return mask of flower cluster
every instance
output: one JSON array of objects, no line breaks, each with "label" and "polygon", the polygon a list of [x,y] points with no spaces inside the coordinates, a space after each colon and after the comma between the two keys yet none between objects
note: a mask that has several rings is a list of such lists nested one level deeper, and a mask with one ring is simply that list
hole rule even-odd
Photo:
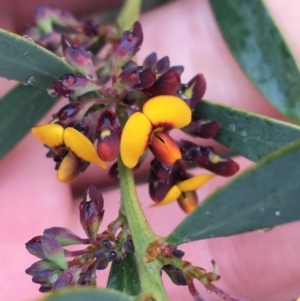
[{"label": "flower cluster", "polygon": [[[186,171],[186,164],[193,164],[221,176],[230,176],[238,172],[238,165],[230,159],[222,158],[215,153],[212,147],[205,147],[186,140],[175,141],[170,134],[171,129],[179,129],[190,136],[198,138],[212,138],[219,130],[218,122],[203,119],[195,112],[195,108],[203,96],[206,88],[205,79],[201,74],[197,75],[186,84],[181,83],[182,66],[171,66],[168,56],[158,59],[156,53],[150,53],[139,66],[133,59],[143,43],[143,32],[140,22],[135,22],[130,30],[119,33],[115,25],[103,26],[91,20],[80,22],[68,13],[40,5],[37,11],[37,25],[27,31],[36,42],[59,55],[63,55],[64,59],[74,70],[74,74],[64,74],[52,84],[55,93],[69,99],[69,103],[54,114],[50,124],[34,127],[31,132],[51,150],[47,155],[55,159],[58,179],[63,182],[71,182],[92,162],[106,169],[106,163],[116,161],[119,154],[127,168],[137,168],[143,161],[149,149],[155,157],[151,164],[149,179],[149,188],[150,196],[156,204],[166,204],[177,199],[183,211],[188,212],[194,209],[198,202],[195,191],[212,178],[212,174],[193,176]],[[63,34],[56,32],[54,24],[65,29]],[[99,43],[104,40],[107,46],[104,50]],[[110,173],[117,174],[116,168]]]},{"label": "flower cluster", "polygon": [[[121,264],[127,252],[134,252],[134,249],[127,223],[125,218],[121,215],[113,222],[108,227],[104,232],[98,233],[104,214],[104,202],[101,193],[93,185],[88,185],[84,198],[79,207],[81,224],[88,238],[80,238],[68,229],[59,227],[53,227],[45,230],[42,236],[35,237],[26,243],[26,247],[29,253],[39,258],[40,260],[32,264],[25,272],[32,276],[32,281],[36,283],[40,284],[40,292],[46,292],[64,287],[73,286],[96,285],[96,271],[104,269],[108,266],[109,262],[113,262],[116,264]],[[70,251],[64,248],[68,245],[89,245],[85,248],[80,250]]]}]

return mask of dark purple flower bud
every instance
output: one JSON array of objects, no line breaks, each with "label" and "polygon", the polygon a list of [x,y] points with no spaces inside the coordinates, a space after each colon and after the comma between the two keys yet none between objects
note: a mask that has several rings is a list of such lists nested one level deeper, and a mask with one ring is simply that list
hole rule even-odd
[{"label": "dark purple flower bud", "polygon": [[83,25],[83,31],[86,36],[90,37],[94,37],[99,35],[100,30],[100,26],[95,20],[89,19],[90,20],[86,20]]},{"label": "dark purple flower bud", "polygon": [[153,159],[150,163],[151,169],[156,177],[156,178],[160,180],[165,178],[171,174],[172,170],[172,165],[167,165],[162,163],[158,160],[157,159]]},{"label": "dark purple flower bud", "polygon": [[205,92],[206,88],[206,82],[202,74],[199,74],[192,78],[185,87],[184,94],[187,99],[186,101],[189,106],[193,110],[202,98]]},{"label": "dark purple flower bud", "polygon": [[81,75],[65,74],[59,80],[54,82],[53,87],[56,93],[62,96],[66,97],[70,97],[74,99],[87,93],[92,91],[96,91],[100,89],[100,87],[96,82],[92,81],[85,77]]},{"label": "dark purple flower bud", "polygon": [[123,263],[124,258],[122,254],[120,253],[119,252],[116,256],[116,257],[113,262],[115,263],[113,264],[120,265]]},{"label": "dark purple flower bud", "polygon": [[58,290],[56,289],[64,288],[70,286],[75,286],[77,280],[79,276],[82,272],[82,269],[74,267],[71,267],[71,268],[61,273],[57,280],[55,282],[53,286],[53,290]]},{"label": "dark purple flower bud", "polygon": [[129,60],[127,63],[122,66],[122,70],[130,69],[133,68],[137,68],[138,66],[138,64],[132,60]]},{"label": "dark purple flower bud", "polygon": [[65,270],[68,268],[68,264],[65,257],[63,248],[62,247],[57,241],[51,238],[44,235],[41,238],[41,242],[43,250],[45,256],[48,260],[53,262],[58,265],[61,269]]},{"label": "dark purple flower bud", "polygon": [[82,274],[79,278],[77,282],[77,284],[89,286],[95,286],[97,285],[96,278],[96,269],[94,265],[94,264],[88,268],[87,271]]},{"label": "dark purple flower bud", "polygon": [[58,266],[53,262],[46,260],[41,260],[34,263],[28,268],[25,271],[26,274],[33,276],[39,272],[40,272],[43,270],[49,269],[56,270],[60,269],[60,267]]},{"label": "dark purple flower bud", "polygon": [[106,267],[107,269],[107,267],[109,263],[109,261],[105,258],[104,260],[100,261],[97,265],[96,269],[99,270],[104,270]]},{"label": "dark purple flower bud", "polygon": [[113,245],[110,241],[106,240],[104,240],[102,244],[102,248],[105,252],[106,251],[112,250],[113,246]]},{"label": "dark purple flower bud", "polygon": [[177,247],[175,247],[172,252],[173,255],[178,258],[182,259],[185,254],[185,252],[181,250],[177,249]]},{"label": "dark purple flower bud", "polygon": [[124,70],[119,74],[118,79],[120,83],[129,86],[133,86],[139,83],[140,79],[139,78],[138,69],[140,68],[136,67],[132,67],[134,68],[129,68]]},{"label": "dark purple flower bud", "polygon": [[166,95],[174,95],[178,88],[181,80],[179,74],[177,73],[173,70],[168,70],[168,71],[161,75],[150,88],[146,89],[144,89],[144,93],[145,92],[151,96]]},{"label": "dark purple flower bud", "polygon": [[164,199],[170,189],[173,185],[173,184],[170,180],[172,179],[169,177],[167,177],[161,180],[158,180],[153,173],[153,171],[150,171],[148,180],[149,184],[149,194],[151,198],[154,202],[159,202]]},{"label": "dark purple flower bud", "polygon": [[135,252],[134,245],[132,239],[128,239],[124,242],[123,246],[124,250],[129,253],[133,253]]},{"label": "dark purple flower bud", "polygon": [[163,269],[167,274],[170,278],[174,284],[182,286],[186,286],[187,284],[187,282],[182,271],[176,268],[172,268],[171,264],[166,266],[164,266]]},{"label": "dark purple flower bud", "polygon": [[168,70],[173,70],[174,71],[180,75],[184,72],[184,66],[178,65],[179,66],[174,66],[170,67],[170,69]]},{"label": "dark purple flower bud", "polygon": [[91,56],[84,48],[76,44],[70,39],[63,35],[62,34],[61,41],[64,55],[68,63],[78,72],[87,77],[91,80],[96,80],[97,78]]},{"label": "dark purple flower bud", "polygon": [[43,250],[41,242],[41,237],[43,236],[36,236],[30,240],[25,244],[27,251],[31,254],[37,257],[42,259],[46,259],[46,257]]},{"label": "dark purple flower bud", "polygon": [[121,132],[120,123],[118,117],[114,112],[110,110],[105,110],[102,114],[99,119],[97,126],[97,130],[96,138],[98,139],[97,146],[97,152],[99,157],[104,161],[114,161],[117,157],[119,153]]},{"label": "dark purple flower bud", "polygon": [[193,114],[191,123],[182,130],[191,136],[203,138],[207,139],[212,138],[217,134],[220,128],[219,125],[216,121],[212,121],[203,119],[199,116]]},{"label": "dark purple flower bud", "polygon": [[102,250],[97,250],[95,253],[95,257],[99,260],[101,261],[106,258],[106,252],[105,252]]},{"label": "dark purple flower bud", "polygon": [[144,59],[143,64],[144,68],[149,68],[154,69],[155,66],[157,61],[157,54],[154,52],[153,52]]},{"label": "dark purple flower bud", "polygon": [[85,232],[89,239],[93,242],[97,242],[97,233],[101,223],[103,219],[104,211],[104,201],[102,195],[97,188],[90,184],[88,184],[84,197],[83,201],[81,202],[79,207],[80,211],[80,218],[81,224]]},{"label": "dark purple flower bud", "polygon": [[91,100],[85,100],[87,101],[83,101],[70,103],[61,108],[58,112],[52,115],[53,118],[57,118],[58,119],[57,123],[58,123],[64,127],[72,126],[78,123],[84,116],[89,109],[94,105],[95,101]]},{"label": "dark purple flower bud", "polygon": [[71,231],[69,229],[61,227],[54,227],[44,230],[44,235],[45,235],[50,238],[55,240],[62,246],[67,246],[71,245],[84,244],[85,242],[85,240],[79,237]]},{"label": "dark purple flower bud", "polygon": [[170,61],[168,56],[166,56],[157,61],[155,68],[157,73],[157,74],[161,74],[166,72],[170,67]]},{"label": "dark purple flower bud", "polygon": [[62,272],[54,269],[46,269],[37,273],[33,276],[32,280],[34,283],[38,283],[44,285],[52,285],[57,279]]},{"label": "dark purple flower bud", "polygon": [[119,41],[115,44],[114,51],[116,56],[119,57],[126,58],[126,62],[130,59],[137,53],[140,48],[143,41],[143,34],[141,25],[137,20],[130,31],[124,31]]},{"label": "dark purple flower bud", "polygon": [[189,141],[185,140],[180,140],[179,145],[182,155],[182,159],[193,162],[197,163],[199,167],[204,168],[218,175],[223,176],[231,176],[235,174],[239,169],[239,165],[230,158],[226,159],[221,157],[214,153],[214,149],[211,147],[205,147],[199,146]]},{"label": "dark purple flower bud", "polygon": [[51,32],[46,34],[45,34],[40,37],[36,40],[36,43],[48,50],[52,52],[57,53],[60,46],[61,40],[61,34],[60,34],[56,32]]},{"label": "dark purple flower bud", "polygon": [[119,180],[118,162],[114,162],[116,163],[113,163],[109,170],[108,175],[112,178],[116,180]]},{"label": "dark purple flower bud", "polygon": [[106,258],[109,262],[115,260],[115,259],[117,255],[118,254],[114,251],[110,251],[106,253]]},{"label": "dark purple flower bud", "polygon": [[44,293],[46,293],[52,291],[52,284],[51,286],[41,285],[39,289],[39,292]]},{"label": "dark purple flower bud", "polygon": [[156,79],[156,74],[152,69],[148,68],[145,69],[144,69],[138,74],[139,76],[139,81],[134,87],[138,89],[144,89],[149,88],[155,83]]}]

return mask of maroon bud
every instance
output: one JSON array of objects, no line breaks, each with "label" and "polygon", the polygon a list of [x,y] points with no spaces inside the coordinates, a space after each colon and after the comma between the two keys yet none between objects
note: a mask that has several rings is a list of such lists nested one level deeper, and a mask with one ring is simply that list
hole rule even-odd
[{"label": "maroon bud", "polygon": [[170,265],[165,265],[163,268],[163,269],[170,278],[173,283],[177,285],[184,286],[188,285],[187,284],[187,282],[182,271]]},{"label": "maroon bud", "polygon": [[61,269],[65,270],[69,267],[68,266],[62,246],[55,240],[51,238],[44,235],[41,238],[41,242],[43,250],[45,256],[48,260],[53,262],[61,268]]},{"label": "maroon bud", "polygon": [[157,61],[157,54],[154,52],[152,53],[145,58],[143,62],[143,67],[145,68],[149,68],[154,69],[155,66]]},{"label": "maroon bud", "polygon": [[90,20],[86,20],[83,25],[83,31],[86,36],[90,37],[94,37],[99,35],[100,27],[100,26],[95,20],[89,19]]},{"label": "maroon bud", "polygon": [[174,95],[178,88],[180,84],[180,77],[178,73],[177,73],[173,70],[168,70],[168,71],[161,75],[150,88],[144,90],[146,93],[152,96],[163,95]]},{"label": "maroon bud", "polygon": [[218,123],[216,121],[212,121],[203,119],[199,116],[193,114],[192,116],[192,120],[190,124],[184,128],[184,132],[192,136],[197,137],[203,138],[207,139],[212,138],[217,134],[220,128]]},{"label": "maroon bud", "polygon": [[168,56],[166,56],[157,61],[155,68],[157,73],[157,74],[161,74],[166,72],[170,67],[170,61]]},{"label": "maroon bud", "polygon": [[119,180],[118,162],[116,162],[112,164],[108,172],[108,174],[111,178],[115,180]]},{"label": "maroon bud", "polygon": [[42,259],[46,259],[46,257],[44,254],[44,253],[41,242],[41,237],[43,236],[36,236],[30,240],[25,244],[27,251],[31,254],[37,257]]},{"label": "maroon bud", "polygon": [[100,117],[97,126],[97,133],[96,137],[98,138],[97,147],[97,151],[98,155],[103,161],[107,161],[109,162],[115,160],[119,154],[121,133],[120,124],[118,117],[114,112],[110,110],[106,110]]},{"label": "maroon bud", "polygon": [[193,110],[202,98],[205,92],[206,88],[206,82],[202,74],[198,74],[198,75],[191,79],[186,86],[184,93],[187,97],[187,103],[190,107]]},{"label": "maroon bud", "polygon": [[87,271],[82,274],[79,278],[77,282],[77,284],[89,286],[95,286],[97,285],[96,278],[96,269],[93,263],[87,270]]},{"label": "maroon bud", "polygon": [[36,40],[36,43],[48,50],[52,52],[56,53],[58,49],[60,46],[61,40],[61,36],[59,33],[55,32],[52,32],[45,34],[40,37]]},{"label": "maroon bud", "polygon": [[79,207],[80,211],[80,219],[82,227],[89,239],[93,242],[97,242],[97,233],[101,223],[103,219],[104,211],[104,201],[102,195],[97,188],[90,184],[88,184],[84,197],[83,201],[81,202]]},{"label": "maroon bud", "polygon": [[53,286],[53,290],[58,290],[56,289],[64,288],[70,286],[75,286],[76,283],[79,276],[82,272],[82,269],[74,267],[71,267],[71,268],[61,273],[57,280],[55,282]]},{"label": "maroon bud", "polygon": [[149,194],[152,200],[157,203],[164,199],[170,189],[174,184],[172,180],[172,177],[167,177],[161,180],[158,180],[155,176],[152,170],[150,170],[149,177],[148,176],[149,188]]},{"label": "maroon bud", "polygon": [[130,31],[124,31],[119,41],[115,44],[114,51],[116,56],[121,57],[126,57],[127,60],[131,59],[137,52],[140,48],[143,41],[143,34],[141,25],[137,20]]},{"label": "maroon bud", "polygon": [[147,69],[143,69],[138,75],[139,75],[139,83],[137,83],[134,87],[138,89],[145,89],[150,87],[155,83],[156,79],[156,74],[152,69],[148,68],[145,68]]},{"label": "maroon bud", "polygon": [[85,242],[85,240],[79,237],[71,231],[69,229],[61,227],[54,227],[44,230],[44,235],[55,240],[62,246],[66,246],[80,244],[84,244]]},{"label": "maroon bud", "polygon": [[133,86],[139,83],[140,79],[139,80],[138,68],[136,67],[132,67],[134,68],[130,68],[126,69],[119,74],[118,79],[120,83],[130,86]]},{"label": "maroon bud", "polygon": [[150,164],[152,170],[156,178],[160,180],[163,179],[167,177],[171,174],[172,170],[172,165],[167,165],[162,163],[158,160],[157,159],[153,159]]},{"label": "maroon bud", "polygon": [[56,265],[56,264],[50,261],[46,260],[41,260],[34,263],[28,268],[25,271],[25,273],[30,275],[33,276],[39,272],[43,271],[44,270],[49,269],[56,270],[61,268]]},{"label": "maroon bud", "polygon": [[59,81],[54,82],[53,87],[53,88],[57,94],[58,94],[65,97],[69,97],[73,92],[72,86],[77,82],[77,79],[75,75],[71,74],[66,74],[62,76]]},{"label": "maroon bud", "polygon": [[35,274],[32,279],[33,282],[45,285],[52,285],[54,281],[58,278],[61,273],[62,272],[57,270],[51,269],[45,269]]}]

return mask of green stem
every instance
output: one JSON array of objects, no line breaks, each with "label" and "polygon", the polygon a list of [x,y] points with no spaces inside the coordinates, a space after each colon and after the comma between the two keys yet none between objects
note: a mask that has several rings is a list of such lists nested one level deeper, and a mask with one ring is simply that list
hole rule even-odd
[{"label": "green stem", "polygon": [[157,301],[167,301],[168,299],[161,279],[160,272],[162,265],[158,260],[148,263],[144,262],[143,258],[145,257],[147,248],[151,242],[152,242],[157,238],[153,232],[141,208],[139,200],[136,192],[134,179],[132,170],[126,167],[119,157],[118,165],[120,181],[121,199],[123,208],[125,211],[133,241],[135,250],[136,259],[138,267],[141,285],[142,294],[149,295]]}]

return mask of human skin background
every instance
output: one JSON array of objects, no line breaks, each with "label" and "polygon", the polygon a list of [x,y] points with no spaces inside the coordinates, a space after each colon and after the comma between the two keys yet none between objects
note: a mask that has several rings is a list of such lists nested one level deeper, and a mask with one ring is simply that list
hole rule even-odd
[{"label": "human skin background", "polygon": [[[57,182],[53,162],[45,158],[46,149],[29,134],[17,147],[0,162],[0,198],[1,202],[0,221],[0,263],[0,300],[26,301],[39,297],[38,288],[23,271],[37,259],[25,251],[24,243],[51,226],[66,226],[76,233],[83,236],[78,217],[78,201],[73,201],[71,186]],[[181,81],[186,82],[197,73],[203,73],[207,82],[207,91],[204,98],[273,117],[282,118],[253,87],[232,57],[220,34],[206,0],[182,0],[147,13],[141,17],[144,34],[144,43],[138,55],[140,63],[145,56],[155,50],[159,57],[169,55],[172,65],[184,64],[185,68]],[[211,269],[210,259],[216,259],[222,279],[215,284],[228,292],[247,300],[260,301],[291,301],[300,294],[300,242],[299,237],[300,223],[292,223],[274,229],[268,233],[256,232],[225,238],[218,238],[191,243],[181,246],[186,252],[185,259],[209,270]],[[288,42],[298,62],[300,58],[300,1],[268,0],[266,2]],[[138,185],[138,191],[146,216],[157,235],[167,235],[185,216],[176,204],[158,208],[149,208],[151,201],[148,194],[146,185]],[[60,1],[26,1],[26,10],[23,1],[0,1],[0,26],[10,30],[21,29],[20,25],[30,21],[29,16],[33,15],[32,7],[37,3],[51,3],[58,6]],[[104,189],[107,183],[106,173],[92,166],[88,173],[79,177],[79,181],[97,183],[101,182],[105,203],[105,216],[101,229],[105,229],[106,225],[116,217],[120,198],[118,189]],[[78,14],[83,13],[94,12],[100,1],[65,1],[61,4]],[[193,300],[186,288],[173,285],[164,277],[170,300]],[[198,195],[201,200],[218,186],[229,180],[218,177],[199,191]],[[0,87],[2,95],[13,85],[12,81],[1,80]],[[211,301],[220,300],[217,296],[208,293],[198,284],[197,288]],[[108,270],[98,273],[99,285],[105,286]],[[56,111],[67,100],[62,100],[39,124],[48,122],[52,113]],[[250,165],[250,162],[241,158],[237,160],[243,169]]]}]

